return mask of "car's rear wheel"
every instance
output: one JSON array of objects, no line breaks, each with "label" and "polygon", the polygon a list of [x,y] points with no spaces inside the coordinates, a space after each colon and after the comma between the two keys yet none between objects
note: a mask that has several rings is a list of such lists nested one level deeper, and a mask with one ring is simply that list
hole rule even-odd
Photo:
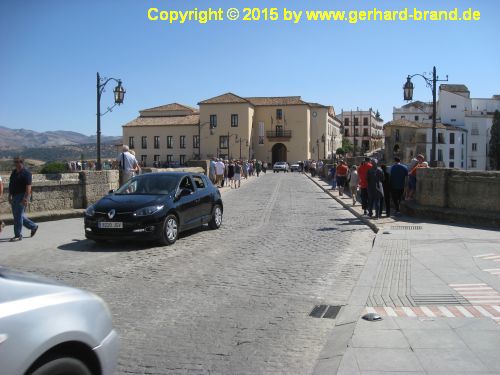
[{"label": "car's rear wheel", "polygon": [[212,213],[212,217],[209,223],[209,227],[212,229],[219,229],[222,223],[222,207],[218,204],[214,206]]},{"label": "car's rear wheel", "polygon": [[163,229],[160,236],[160,243],[164,245],[170,245],[175,243],[178,237],[179,226],[177,217],[173,214],[168,214],[163,223]]},{"label": "car's rear wheel", "polygon": [[75,358],[69,357],[60,357],[58,358],[53,358],[42,364],[32,371],[28,372],[29,375],[93,375],[89,369],[81,360]]}]

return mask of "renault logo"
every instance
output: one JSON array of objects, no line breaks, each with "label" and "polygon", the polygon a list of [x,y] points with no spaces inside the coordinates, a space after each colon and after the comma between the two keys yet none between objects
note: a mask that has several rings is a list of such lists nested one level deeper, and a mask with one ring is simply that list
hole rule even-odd
[{"label": "renault logo", "polygon": [[109,219],[113,219],[116,213],[115,209],[111,209],[108,213],[107,215]]}]

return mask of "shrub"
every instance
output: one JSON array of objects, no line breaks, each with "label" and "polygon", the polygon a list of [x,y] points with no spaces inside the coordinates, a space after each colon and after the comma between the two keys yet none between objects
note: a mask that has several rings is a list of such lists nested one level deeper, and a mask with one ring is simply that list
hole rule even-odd
[{"label": "shrub", "polygon": [[40,173],[45,174],[52,174],[63,173],[67,171],[66,164],[61,162],[47,162],[43,167],[40,172]]}]

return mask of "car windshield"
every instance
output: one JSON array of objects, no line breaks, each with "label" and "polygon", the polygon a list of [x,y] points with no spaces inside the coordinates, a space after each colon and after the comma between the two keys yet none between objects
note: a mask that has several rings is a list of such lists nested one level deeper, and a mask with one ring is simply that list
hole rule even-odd
[{"label": "car windshield", "polygon": [[134,194],[149,195],[168,194],[175,190],[179,179],[177,176],[169,175],[142,175],[133,178],[128,181],[117,190],[114,194]]}]

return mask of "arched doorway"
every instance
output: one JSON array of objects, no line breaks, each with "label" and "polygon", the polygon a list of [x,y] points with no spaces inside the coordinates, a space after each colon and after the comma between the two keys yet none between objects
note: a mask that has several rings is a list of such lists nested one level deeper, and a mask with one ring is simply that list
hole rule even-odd
[{"label": "arched doorway", "polygon": [[285,145],[281,143],[276,143],[272,148],[272,164],[273,164],[279,161],[287,161],[287,150]]}]

